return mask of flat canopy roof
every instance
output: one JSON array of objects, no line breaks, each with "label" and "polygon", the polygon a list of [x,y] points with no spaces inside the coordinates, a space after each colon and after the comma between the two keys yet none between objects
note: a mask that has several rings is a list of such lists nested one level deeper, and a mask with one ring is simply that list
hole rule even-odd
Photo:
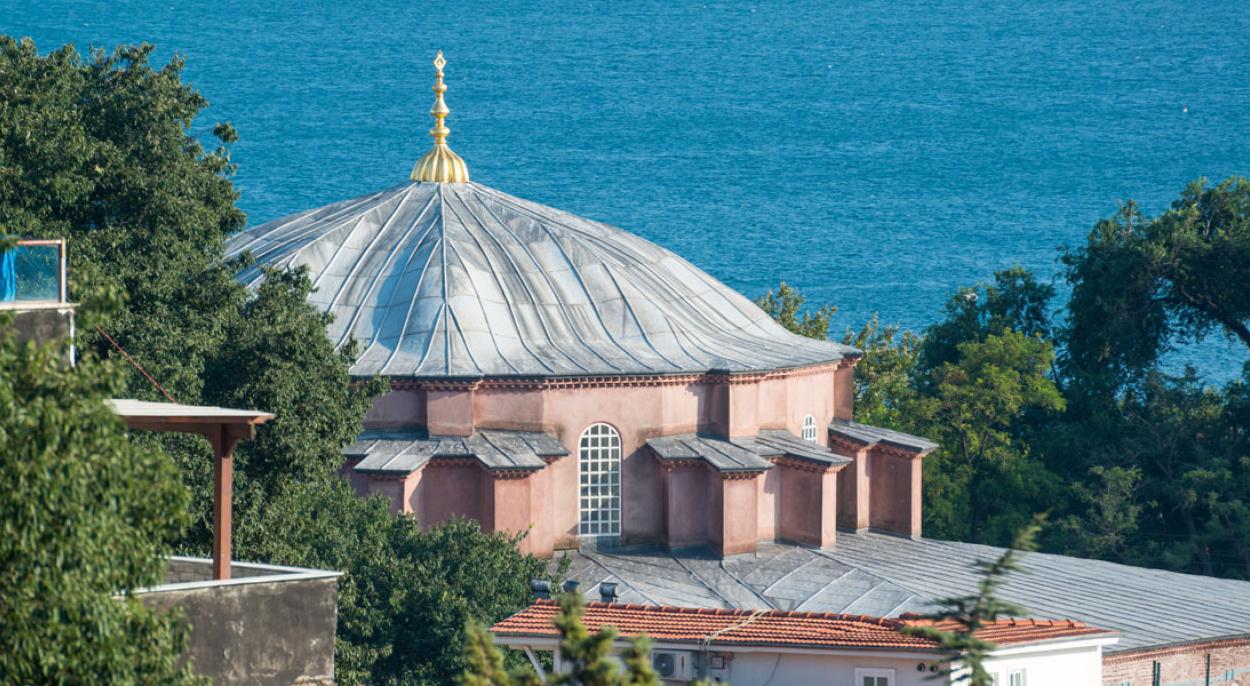
[{"label": "flat canopy roof", "polygon": [[128,420],[137,420],[148,422],[161,420],[173,423],[197,423],[257,425],[273,419],[273,414],[261,411],[224,408],[212,406],[200,406],[163,402],[155,402],[130,399],[112,399],[107,401],[116,415]]}]

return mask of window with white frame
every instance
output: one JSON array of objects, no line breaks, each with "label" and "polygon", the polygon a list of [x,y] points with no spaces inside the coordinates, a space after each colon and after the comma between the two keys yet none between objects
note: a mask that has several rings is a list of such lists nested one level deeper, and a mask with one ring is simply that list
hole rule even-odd
[{"label": "window with white frame", "polygon": [[895,670],[891,669],[879,669],[857,668],[855,671],[855,686],[894,686],[895,682]]},{"label": "window with white frame", "polygon": [[586,429],[581,436],[579,444],[580,514],[580,535],[595,537],[604,536],[619,536],[621,515],[620,498],[620,476],[622,451],[620,434],[608,424],[598,423]]},{"label": "window with white frame", "polygon": [[1025,670],[1015,670],[1008,673],[1008,686],[1026,686],[1026,675]]},{"label": "window with white frame", "polygon": [[817,431],[815,418],[810,414],[804,417],[802,425],[801,434],[802,439],[812,442],[817,442]]}]

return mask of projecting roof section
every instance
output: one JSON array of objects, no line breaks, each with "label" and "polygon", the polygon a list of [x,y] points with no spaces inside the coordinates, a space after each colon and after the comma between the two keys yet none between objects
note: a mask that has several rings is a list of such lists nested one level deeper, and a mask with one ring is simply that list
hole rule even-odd
[{"label": "projecting roof section", "polygon": [[363,432],[343,453],[348,460],[360,460],[352,469],[366,473],[405,476],[420,468],[433,459],[475,459],[489,470],[538,470],[546,465],[544,458],[564,457],[569,453],[555,437],[537,432],[494,430],[481,430],[468,437],[428,436],[423,430],[371,430]]},{"label": "projecting roof section", "polygon": [[418,378],[471,377],[561,377],[773,370],[833,361],[858,352],[846,345],[800,337],[785,330],[747,299],[676,255],[625,231],[511,196],[475,183],[411,183],[291,216],[247,230],[230,241],[229,256],[251,252],[258,264],[239,273],[238,280],[255,288],[263,278],[260,267],[292,268],[306,265],[316,288],[309,301],[335,316],[328,333],[337,345],[355,338],[361,346],[352,374]]},{"label": "projecting roof section", "polygon": [[803,440],[786,431],[776,430],[764,430],[754,437],[735,438],[730,440],[694,434],[684,434],[647,439],[646,444],[661,461],[682,462],[703,462],[720,472],[757,472],[771,468],[771,458],[786,456],[827,467],[849,464],[850,459],[832,452],[815,443]]},{"label": "projecting roof section", "polygon": [[140,421],[144,422],[163,421],[174,424],[181,423],[201,423],[257,425],[273,419],[274,415],[266,412],[208,406],[185,405],[177,403],[144,401],[132,399],[110,399],[106,402],[116,415],[128,421]]},{"label": "projecting roof section", "polygon": [[[859,614],[890,617],[933,610],[936,599],[976,593],[980,574],[973,563],[998,557],[1003,549],[972,544],[907,538],[868,532],[839,532],[835,549],[829,550],[786,545],[761,545],[756,554],[721,558],[683,553],[679,556],[657,549],[584,550],[573,555],[567,578],[578,580],[589,597],[597,599],[599,582],[617,582],[622,602],[716,608],[773,609]],[[1250,635],[1250,582],[1198,576],[1049,554],[1025,553],[1018,557],[1022,570],[1009,575],[999,597],[1022,606],[1030,617],[1075,620],[1121,632],[1121,641],[1106,650],[1118,652],[1181,643]]]},{"label": "projecting roof section", "polygon": [[[911,625],[935,625],[929,620],[878,618],[864,615],[770,610],[733,610],[593,602],[586,606],[582,619],[588,630],[594,632],[605,626],[615,627],[623,638],[645,634],[659,643],[697,643],[701,645],[868,649],[872,648],[933,651],[938,647],[935,641],[903,633]],[[1113,639],[1114,632],[1069,620],[1004,619],[988,622],[975,633],[978,637],[1000,645],[1020,645],[1089,638]],[[502,639],[528,637],[558,639],[559,633],[553,623],[559,613],[559,604],[552,600],[539,600],[530,606],[494,625],[490,631]],[[936,624],[940,630],[955,631],[959,628],[952,619]]]},{"label": "projecting roof section", "polygon": [[938,444],[930,440],[897,431],[859,423],[843,419],[833,419],[829,426],[829,430],[834,436],[843,438],[864,446],[872,446],[880,444],[884,444],[910,452],[921,453],[927,453],[938,447]]}]

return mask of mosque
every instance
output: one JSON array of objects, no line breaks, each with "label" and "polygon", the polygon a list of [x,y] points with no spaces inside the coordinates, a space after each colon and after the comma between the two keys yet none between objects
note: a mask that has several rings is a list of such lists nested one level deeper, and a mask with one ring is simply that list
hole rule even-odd
[{"label": "mosque", "polygon": [[[379,493],[427,527],[459,515],[477,520],[485,530],[527,532],[521,547],[539,556],[571,555],[570,575],[587,589],[619,587],[622,600],[660,605],[849,612],[885,617],[932,608],[933,599],[976,591],[974,560],[996,554],[995,548],[921,538],[922,459],[937,446],[926,439],[853,422],[854,369],[863,354],[852,347],[793,335],[744,297],[681,257],[624,230],[562,212],[471,181],[467,164],[449,148],[441,52],[435,66],[433,148],[416,163],[408,183],[258,225],[231,239],[229,256],[251,253],[256,262],[237,277],[254,288],[264,277],[263,268],[307,267],[316,289],[310,301],[335,317],[327,334],[340,346],[357,341],[353,376],[387,378],[391,391],[376,400],[358,440],[345,449],[344,471],[359,494]],[[1250,584],[1032,553],[1003,594],[1038,617],[1073,618],[1122,632],[1117,651],[1104,657],[1105,674],[1130,677],[1165,659],[1196,669],[1202,655],[1250,672]],[[1203,610],[1215,597],[1223,605],[1219,613]]]},{"label": "mosque", "polygon": [[853,370],[862,353],[839,343],[803,338],[784,329],[748,300],[682,258],[623,230],[540,205],[470,181],[466,163],[448,147],[441,56],[435,88],[433,147],[415,166],[409,183],[258,226],[233,240],[230,253],[251,252],[257,263],[240,277],[253,286],[263,277],[261,267],[307,266],[315,285],[314,303],[335,316],[329,334],[340,346],[354,339],[361,350],[351,374],[388,378],[391,390],[366,418],[366,432],[346,452],[349,476],[360,493],[382,493],[427,526],[457,515],[477,519],[488,530],[528,531],[524,549],[545,556],[589,542],[599,545],[659,543],[671,548],[705,546],[725,555],[755,550],[758,542],[779,540],[832,547],[838,526],[919,535],[920,459],[935,446],[925,440],[851,422]]}]

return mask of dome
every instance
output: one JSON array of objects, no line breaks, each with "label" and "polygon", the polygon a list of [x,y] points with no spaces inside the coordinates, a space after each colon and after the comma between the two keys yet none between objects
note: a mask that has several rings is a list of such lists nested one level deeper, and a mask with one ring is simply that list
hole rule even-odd
[{"label": "dome", "polygon": [[227,246],[230,257],[250,251],[258,264],[239,273],[238,280],[254,288],[264,277],[259,267],[307,267],[316,290],[309,301],[335,317],[327,332],[338,346],[356,338],[360,348],[351,374],[424,379],[494,377],[563,377],[764,371],[832,362],[856,351],[844,345],[792,335],[747,299],[675,254],[622,230],[511,196],[477,183],[411,183],[263,224],[235,236]]}]

